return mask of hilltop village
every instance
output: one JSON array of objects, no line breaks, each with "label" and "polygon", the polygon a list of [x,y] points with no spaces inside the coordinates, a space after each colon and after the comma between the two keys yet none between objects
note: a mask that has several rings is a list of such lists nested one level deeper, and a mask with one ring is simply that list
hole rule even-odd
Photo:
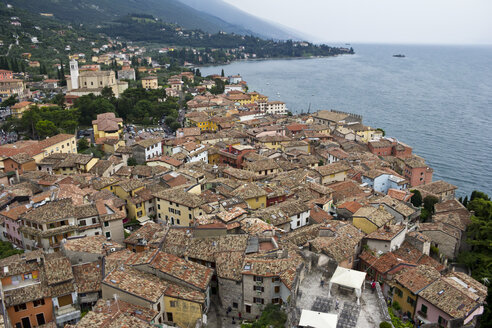
[{"label": "hilltop village", "polygon": [[[5,133],[0,148],[1,185],[0,202],[0,239],[18,253],[0,260],[3,318],[6,327],[236,327],[253,322],[272,308],[285,313],[287,327],[378,327],[382,322],[421,327],[475,327],[484,310],[487,287],[452,265],[462,250],[467,250],[466,233],[472,214],[455,198],[456,187],[444,181],[433,181],[433,169],[407,145],[377,128],[365,125],[360,115],[325,109],[312,114],[293,115],[282,101],[271,101],[268,96],[250,90],[241,75],[200,77],[197,70],[184,70],[162,81],[158,67],[135,67],[123,56],[108,54],[95,57],[93,64],[81,65],[72,57],[64,88],[58,80],[28,81],[7,69],[0,72],[3,96],[17,95],[20,99],[1,114],[22,119],[38,107],[62,106],[67,112],[80,105],[85,96],[100,97],[109,93],[116,103],[129,92],[129,85],[137,83],[137,90],[160,90],[159,104],[175,98],[182,102],[174,118],[152,117],[158,124],[138,125],[126,121],[113,111],[90,113],[91,127],[75,134],[61,133],[34,140],[15,140]],[[64,91],[60,104],[41,103],[44,89]],[[115,60],[121,68],[117,71],[100,69]],[[136,69],[147,76],[136,79]],[[38,121],[35,133],[44,131]],[[81,152],[90,146],[98,152]]]}]

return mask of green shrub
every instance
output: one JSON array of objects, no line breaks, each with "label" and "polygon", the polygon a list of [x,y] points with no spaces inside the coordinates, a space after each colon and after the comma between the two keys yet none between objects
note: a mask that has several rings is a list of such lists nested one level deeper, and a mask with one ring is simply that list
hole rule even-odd
[{"label": "green shrub", "polygon": [[379,326],[379,328],[392,328],[392,325],[390,323],[386,322],[381,322]]}]

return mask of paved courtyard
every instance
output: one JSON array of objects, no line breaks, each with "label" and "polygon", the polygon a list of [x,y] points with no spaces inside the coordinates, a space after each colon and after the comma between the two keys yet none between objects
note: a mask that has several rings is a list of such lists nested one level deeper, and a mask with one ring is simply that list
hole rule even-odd
[{"label": "paved courtyard", "polygon": [[[332,288],[331,297],[328,297],[328,292],[329,280],[325,279],[324,286],[321,286],[321,272],[314,271],[305,277],[299,289],[296,307],[299,313],[303,309],[322,312],[338,314],[338,321],[337,328],[378,328],[381,321],[380,311],[377,302],[376,294],[372,292],[370,288],[363,290],[359,305],[357,305],[357,299],[355,293],[339,291],[335,284]],[[335,304],[338,298],[338,310]]]}]

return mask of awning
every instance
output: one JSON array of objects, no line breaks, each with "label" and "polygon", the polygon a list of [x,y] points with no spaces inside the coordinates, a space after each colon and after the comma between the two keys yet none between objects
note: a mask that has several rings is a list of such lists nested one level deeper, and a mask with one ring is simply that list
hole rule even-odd
[{"label": "awning", "polygon": [[357,302],[359,305],[359,301],[364,284],[366,275],[366,272],[363,272],[355,270],[348,269],[338,266],[329,283],[329,295],[330,297],[331,285],[335,284],[347,287],[354,289],[357,296]]},{"label": "awning", "polygon": [[299,326],[303,326],[307,327],[307,326],[315,328],[336,328],[338,319],[338,317],[336,314],[332,314],[307,310],[302,310],[301,317],[299,322]]}]

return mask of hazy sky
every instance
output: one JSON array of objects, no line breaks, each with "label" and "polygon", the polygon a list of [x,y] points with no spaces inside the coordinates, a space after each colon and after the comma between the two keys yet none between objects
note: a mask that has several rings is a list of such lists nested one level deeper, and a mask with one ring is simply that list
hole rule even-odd
[{"label": "hazy sky", "polygon": [[226,2],[257,16],[295,29],[311,36],[313,41],[319,42],[323,41],[397,43],[456,44],[492,44],[492,0],[299,0],[223,0]]}]

